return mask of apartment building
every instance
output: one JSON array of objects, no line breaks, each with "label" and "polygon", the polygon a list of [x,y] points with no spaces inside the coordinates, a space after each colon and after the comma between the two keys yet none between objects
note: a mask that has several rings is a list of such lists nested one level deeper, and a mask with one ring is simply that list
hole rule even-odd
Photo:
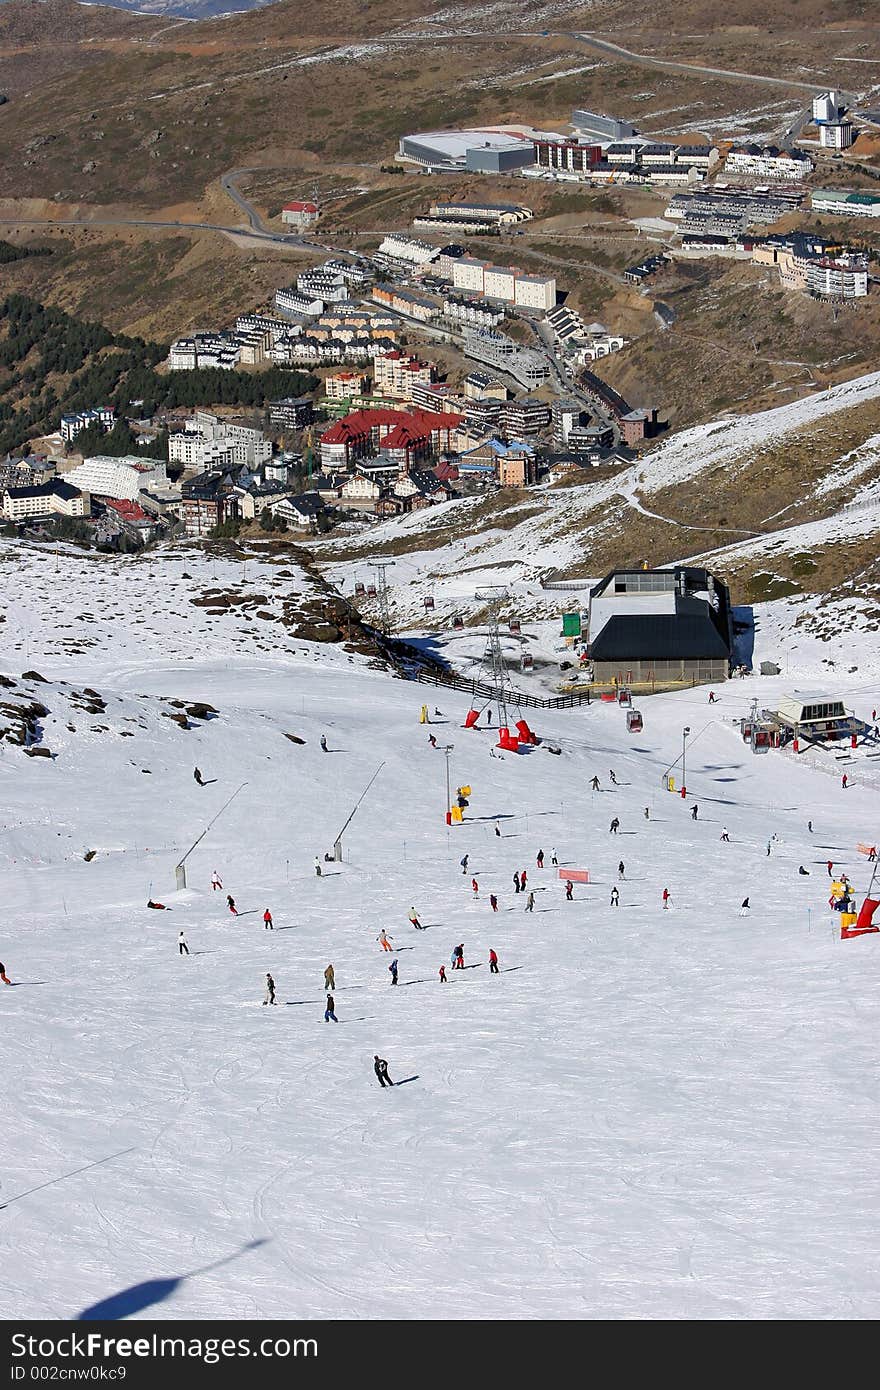
[{"label": "apartment building", "polygon": [[142,487],[167,485],[167,469],[164,462],[143,459],[138,456],[115,457],[96,455],[64,474],[64,481],[80,491],[121,500],[136,501]]},{"label": "apartment building", "polygon": [[19,522],[34,518],[50,517],[54,514],[75,517],[88,516],[90,511],[90,498],[76,487],[63,480],[54,480],[46,484],[21,487],[5,487],[0,505],[4,519],[11,522]]},{"label": "apartment building", "polygon": [[549,403],[529,395],[505,402],[501,414],[502,426],[505,438],[509,440],[534,439],[548,428],[551,422],[551,408]]},{"label": "apartment building", "polygon": [[465,323],[478,327],[489,328],[496,327],[504,321],[505,313],[503,308],[482,299],[472,299],[452,294],[444,296],[442,307],[442,316],[452,322]]},{"label": "apartment building", "polygon": [[284,398],[269,403],[269,422],[274,428],[285,431],[297,431],[302,429],[314,420],[314,406],[310,397]]},{"label": "apartment building", "polygon": [[536,167],[569,172],[581,175],[588,175],[602,159],[602,147],[596,143],[575,139],[554,140],[543,139],[533,141]]},{"label": "apartment building", "polygon": [[208,368],[233,370],[239,365],[241,348],[236,334],[227,332],[200,332],[172,343],[167,361],[168,370],[194,370]]},{"label": "apartment building", "polygon": [[556,277],[526,275],[512,267],[500,267],[469,256],[463,256],[452,263],[452,284],[455,289],[483,295],[490,299],[496,299],[522,307],[546,311],[556,304]]},{"label": "apartment building", "polygon": [[374,390],[379,393],[411,400],[414,386],[430,384],[434,380],[435,369],[433,364],[421,361],[398,350],[394,350],[375,357],[373,364]]},{"label": "apartment building", "polygon": [[291,287],[286,289],[280,289],[275,292],[274,301],[278,313],[286,317],[299,317],[314,318],[320,315],[324,309],[323,300],[310,293],[303,293]]},{"label": "apartment building", "polygon": [[733,146],[725,159],[725,173],[743,174],[752,177],[772,180],[777,179],[791,181],[805,179],[812,171],[813,163],[805,153],[798,150],[788,151],[772,145],[764,147],[753,144]]},{"label": "apartment building", "polygon": [[348,400],[354,395],[361,395],[366,391],[367,379],[359,373],[350,371],[329,374],[324,380],[324,393],[328,400]]},{"label": "apartment building", "polygon": [[61,417],[60,431],[62,438],[69,443],[83,430],[96,425],[105,433],[112,429],[115,418],[114,408],[107,406],[99,406],[70,414],[66,414]]}]

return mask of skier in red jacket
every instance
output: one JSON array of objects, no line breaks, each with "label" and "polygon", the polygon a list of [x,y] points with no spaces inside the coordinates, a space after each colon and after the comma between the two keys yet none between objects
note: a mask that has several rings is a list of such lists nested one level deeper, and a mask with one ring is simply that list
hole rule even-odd
[{"label": "skier in red jacket", "polygon": [[490,949],[489,956],[489,961],[490,973],[499,974],[498,962],[498,958],[494,949]]}]

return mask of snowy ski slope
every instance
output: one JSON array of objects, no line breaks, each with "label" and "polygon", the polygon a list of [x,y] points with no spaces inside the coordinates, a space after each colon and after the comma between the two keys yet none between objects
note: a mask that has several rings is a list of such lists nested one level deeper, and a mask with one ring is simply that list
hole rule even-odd
[{"label": "snowy ski slope", "polygon": [[[136,569],[72,556],[28,559],[4,568],[0,672],[39,671],[48,681],[26,688],[52,710],[41,726],[52,760],[0,743],[0,884],[5,908],[0,954],[15,988],[0,987],[5,1144],[0,1191],[0,1304],[8,1317],[72,1318],[93,1308],[130,1317],[868,1319],[876,1312],[880,1270],[876,1142],[878,937],[835,941],[824,861],[842,863],[862,893],[869,875],[855,844],[878,837],[871,759],[807,764],[782,754],[753,757],[731,723],[758,692],[763,702],[801,683],[794,652],[788,679],[732,681],[711,708],[703,690],[644,700],[645,733],[634,739],[616,707],[550,713],[531,722],[563,752],[491,757],[492,737],[461,730],[466,697],[439,692],[438,743],[453,742],[452,782],[474,788],[464,826],[444,826],[444,756],[429,747],[418,706],[437,692],[391,678],[334,649],[289,641],[261,651],[249,638],[255,623],[185,607],[187,580],[174,578],[177,617],[164,618],[163,576],[185,571],[202,587],[213,563],[186,549],[142,588],[154,636],[130,616]],[[866,634],[845,698],[862,715],[879,703],[875,634]],[[661,773],[680,753],[682,726],[689,725],[688,782],[700,812],[660,788]],[[383,769],[345,839],[345,863],[313,870],[379,763]],[[174,863],[240,783],[247,786],[188,860],[189,890],[174,893]],[[180,730],[159,697],[210,700],[220,714]],[[548,863],[554,846],[562,864],[589,867],[593,880],[568,905]],[[96,644],[76,653],[61,645],[87,591]],[[335,964],[338,1025],[323,1022],[323,968]],[[378,932],[392,934],[402,983],[392,990]],[[462,941],[468,968],[439,984],[437,970]],[[510,880],[524,866],[537,899],[530,917]],[[233,920],[209,880],[215,867],[244,915]],[[97,717],[75,707],[84,683],[108,701]],[[371,1070],[375,1052],[387,1058],[395,1090],[381,1091]],[[261,1007],[266,970],[277,980],[278,1008]],[[416,933],[406,919],[414,905],[429,930]],[[620,909],[608,907],[621,858]],[[490,947],[500,954],[501,975],[487,973]],[[217,784],[198,788],[193,766]],[[149,894],[173,910],[147,910]],[[192,955],[176,953],[182,928]],[[261,926],[268,905],[277,931]]]}]

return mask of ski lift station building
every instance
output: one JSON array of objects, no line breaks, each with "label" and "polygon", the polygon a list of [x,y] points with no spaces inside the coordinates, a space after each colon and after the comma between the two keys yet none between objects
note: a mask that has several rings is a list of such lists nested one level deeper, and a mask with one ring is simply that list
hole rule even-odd
[{"label": "ski lift station building", "polygon": [[667,569],[615,570],[589,591],[588,639],[594,684],[637,686],[652,688],[722,682],[729,674],[732,639],[729,592],[725,583],[705,569],[683,566]]}]

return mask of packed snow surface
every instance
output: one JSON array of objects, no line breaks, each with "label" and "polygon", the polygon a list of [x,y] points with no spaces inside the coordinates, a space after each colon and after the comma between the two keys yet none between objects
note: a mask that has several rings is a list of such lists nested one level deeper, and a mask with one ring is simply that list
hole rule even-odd
[{"label": "packed snow surface", "polygon": [[[189,605],[186,596],[237,579],[242,568],[181,548],[153,568],[4,546],[0,670],[48,710],[38,732],[52,759],[0,743],[0,881],[5,909],[0,953],[13,987],[0,986],[4,1096],[4,1161],[0,1191],[0,1303],[7,1317],[71,1318],[95,1308],[128,1317],[866,1319],[875,1315],[880,1279],[877,1163],[877,935],[841,942],[827,904],[829,858],[865,893],[871,868],[855,846],[878,838],[873,746],[813,755],[751,754],[735,722],[757,694],[764,705],[803,683],[794,652],[787,677],[726,682],[710,707],[705,689],[643,699],[644,733],[631,736],[616,705],[525,714],[545,743],[521,755],[493,756],[494,734],[462,730],[468,697],[396,679],[339,649],[289,640],[281,626]],[[865,716],[880,699],[864,672],[876,665],[876,636],[865,634],[862,675],[829,677],[829,693]],[[344,862],[314,871],[380,763],[382,769],[344,837]],[[452,784],[472,786],[463,826],[445,826],[446,744]],[[172,699],[210,701],[219,713],[183,729],[166,716]],[[687,725],[687,801],[662,789],[661,775],[679,755]],[[239,786],[236,798],[186,860],[188,889],[176,892],[174,865]],[[549,855],[591,873],[568,903]],[[337,1023],[324,1021],[323,969],[333,963]],[[395,989],[377,936],[388,931],[401,976]],[[530,915],[511,878],[525,867],[536,902]],[[107,701],[103,714],[82,711],[84,684]],[[379,1088],[373,1056],[387,1057],[394,1089]],[[267,970],[277,982],[277,1007],[262,1005]],[[443,710],[429,730],[418,722],[421,703]],[[467,969],[452,972],[449,953],[462,941]],[[72,651],[77,630],[95,643]]]}]

